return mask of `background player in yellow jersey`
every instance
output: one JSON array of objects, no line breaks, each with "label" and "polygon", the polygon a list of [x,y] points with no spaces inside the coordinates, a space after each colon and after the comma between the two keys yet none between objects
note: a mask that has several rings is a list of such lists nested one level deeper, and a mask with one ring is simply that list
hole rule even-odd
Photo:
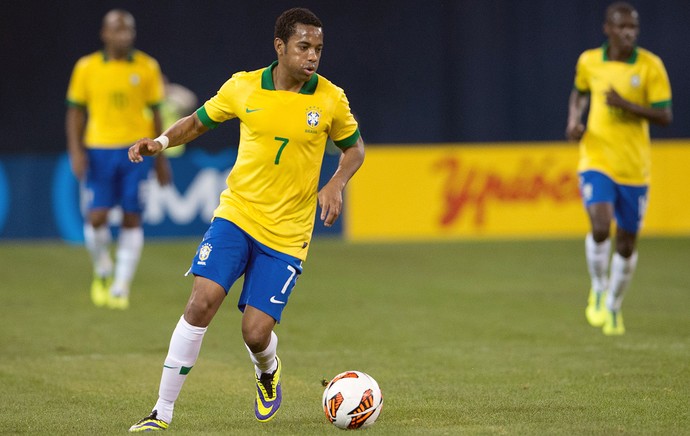
[{"label": "background player in yellow jersey", "polygon": [[[129,155],[133,162],[141,162],[142,156],[157,155],[166,148],[189,142],[221,122],[234,118],[240,120],[240,140],[237,160],[227,179],[228,188],[222,193],[212,223],[199,246],[190,270],[194,277],[191,297],[173,333],[162,374],[158,399],[151,414],[131,427],[130,431],[160,430],[168,427],[173,415],[173,407],[187,375],[196,361],[206,329],[235,281],[244,274],[244,283],[237,306],[242,312],[242,335],[255,369],[256,394],[254,415],[260,422],[272,419],[280,406],[282,398],[281,363],[276,354],[277,337],[273,330],[285,307],[299,275],[310,244],[317,204],[321,207],[320,217],[328,227],[339,217],[342,207],[342,190],[364,161],[364,145],[344,91],[316,73],[323,46],[322,22],[309,10],[296,8],[284,12],[276,21],[274,45],[278,60],[267,68],[234,74],[211,99],[193,114],[181,119],[154,140],[146,138],[138,141],[130,148]],[[319,192],[317,184],[326,143],[329,136],[342,151],[339,166],[327,184]]]},{"label": "background player in yellow jersey", "polygon": [[[581,191],[592,228],[586,239],[586,258],[591,280],[591,289],[585,316],[591,325],[603,328],[603,334],[618,335],[625,333],[621,309],[624,294],[631,280],[637,264],[636,240],[645,211],[650,174],[650,151],[649,122],[667,126],[672,121],[671,100],[671,89],[665,68],[660,58],[636,45],[639,29],[638,12],[629,3],[617,2],[608,7],[603,28],[608,40],[602,47],[585,51],[577,62],[574,89],[570,96],[566,137],[571,140],[580,139],[580,157],[579,168]],[[616,224],[615,250],[610,260],[611,243],[610,236],[611,223],[615,216]],[[586,129],[582,122],[582,117],[591,99]]]},{"label": "background player in yellow jersey", "polygon": [[[141,223],[142,202],[139,192],[140,182],[147,178],[152,160],[148,157],[146,165],[138,166],[130,162],[127,155],[129,145],[142,136],[161,134],[161,122],[158,107],[163,98],[163,83],[158,64],[153,58],[133,48],[135,37],[135,21],[131,14],[123,10],[112,10],[104,16],[100,37],[104,45],[102,50],[83,57],[75,65],[68,88],[66,124],[67,144],[72,170],[77,178],[85,181],[88,197],[88,214],[84,228],[85,243],[94,264],[94,278],[91,288],[91,296],[95,305],[121,309],[128,308],[130,285],[140,259],[144,238]],[[108,211],[118,204],[122,207],[123,213],[114,266],[110,255],[111,233],[108,222]],[[170,170],[164,156],[158,156],[155,164],[159,182],[166,185],[170,180]]]}]

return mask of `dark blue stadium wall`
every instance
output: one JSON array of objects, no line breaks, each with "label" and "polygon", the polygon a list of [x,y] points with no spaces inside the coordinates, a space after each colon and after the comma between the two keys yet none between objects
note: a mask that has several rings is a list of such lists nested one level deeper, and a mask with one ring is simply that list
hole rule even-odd
[{"label": "dark blue stadium wall", "polygon": [[[64,151],[64,96],[71,69],[78,57],[99,48],[98,32],[103,14],[112,7],[128,8],[138,20],[138,47],[158,58],[165,74],[173,81],[184,84],[206,100],[236,70],[261,68],[273,61],[273,26],[276,16],[287,7],[299,5],[311,8],[324,21],[325,49],[319,72],[346,90],[368,143],[462,142],[562,140],[565,123],[567,98],[571,88],[575,62],[581,50],[603,43],[602,24],[606,2],[591,0],[493,0],[417,1],[407,0],[290,1],[280,0],[240,1],[176,0],[69,1],[50,2],[31,0],[6,4],[0,17],[2,73],[0,77],[0,153]],[[685,77],[690,69],[690,47],[687,28],[690,18],[690,0],[640,0],[632,2],[642,14],[640,44],[663,57],[672,80],[676,121],[670,128],[652,130],[655,137],[690,137],[690,91]],[[236,143],[237,123],[232,123],[200,139],[197,143],[214,151]]]}]

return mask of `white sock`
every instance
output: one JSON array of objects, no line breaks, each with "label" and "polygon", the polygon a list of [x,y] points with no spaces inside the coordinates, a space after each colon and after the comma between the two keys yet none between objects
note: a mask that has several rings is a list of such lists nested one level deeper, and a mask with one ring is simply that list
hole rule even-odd
[{"label": "white sock", "polygon": [[157,418],[170,423],[173,416],[173,409],[187,375],[194,365],[198,357],[204,335],[207,329],[206,327],[195,327],[188,323],[182,316],[178,322],[171,338],[168,354],[165,360],[160,384],[158,401],[153,409],[158,411]]},{"label": "white sock", "polygon": [[636,251],[628,258],[624,258],[619,253],[614,253],[611,264],[610,291],[606,302],[608,310],[616,311],[620,311],[624,295],[631,281],[636,268],[638,256]]},{"label": "white sock", "polygon": [[113,265],[110,253],[110,246],[112,238],[110,229],[107,224],[95,229],[90,223],[85,223],[83,229],[85,241],[85,245],[91,257],[95,273],[101,277],[106,277],[112,275]]},{"label": "white sock", "polygon": [[255,367],[256,375],[259,376],[263,373],[271,373],[277,369],[276,353],[278,341],[277,335],[272,330],[271,337],[268,347],[263,351],[258,353],[253,353],[245,343],[245,345],[249,353],[251,359]]},{"label": "white sock", "polygon": [[595,242],[591,233],[588,233],[585,240],[586,256],[586,260],[591,280],[591,286],[594,292],[600,293],[608,289],[609,260],[611,243],[610,238],[600,243]]},{"label": "white sock", "polygon": [[121,228],[120,231],[116,256],[116,263],[114,281],[111,289],[115,295],[128,295],[129,291],[129,287],[133,278],[139,262],[144,242],[144,236],[142,227],[136,227],[134,228]]}]

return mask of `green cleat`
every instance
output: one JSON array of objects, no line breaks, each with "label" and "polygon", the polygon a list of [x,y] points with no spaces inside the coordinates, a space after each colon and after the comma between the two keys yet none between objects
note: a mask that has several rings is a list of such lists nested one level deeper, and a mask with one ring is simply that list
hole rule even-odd
[{"label": "green cleat", "polygon": [[90,293],[93,304],[97,307],[101,307],[105,306],[108,302],[109,296],[109,290],[112,280],[109,276],[103,277],[95,275],[91,285]]},{"label": "green cleat", "polygon": [[621,311],[617,311],[607,310],[607,316],[604,324],[602,330],[605,335],[610,336],[614,336],[623,335],[625,332],[625,330],[622,313]]},{"label": "green cleat", "polygon": [[153,410],[150,415],[142,419],[133,425],[129,428],[129,432],[163,431],[168,428],[169,424],[164,421],[157,419],[157,410]]},{"label": "green cleat", "polygon": [[589,294],[588,303],[585,313],[587,320],[592,327],[602,327],[606,321],[607,311],[605,305],[606,291],[597,293],[592,289]]}]

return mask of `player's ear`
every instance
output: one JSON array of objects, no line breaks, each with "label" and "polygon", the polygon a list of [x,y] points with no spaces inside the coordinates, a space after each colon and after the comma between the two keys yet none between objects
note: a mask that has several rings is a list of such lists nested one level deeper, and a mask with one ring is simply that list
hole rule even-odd
[{"label": "player's ear", "polygon": [[282,39],[276,37],[274,40],[274,48],[278,56],[279,56],[284,53],[284,48],[285,44],[282,40]]}]

